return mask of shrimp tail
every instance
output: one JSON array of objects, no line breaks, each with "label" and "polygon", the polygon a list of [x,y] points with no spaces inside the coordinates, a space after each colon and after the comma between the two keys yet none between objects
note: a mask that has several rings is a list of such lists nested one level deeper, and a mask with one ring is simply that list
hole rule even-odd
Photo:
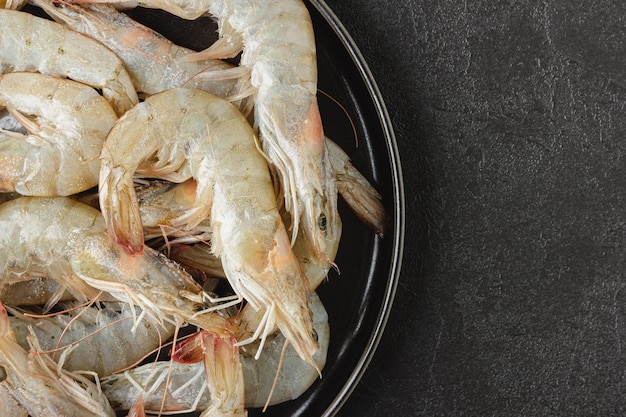
[{"label": "shrimp tail", "polygon": [[[107,230],[112,239],[129,254],[141,254],[143,250],[144,237],[140,211],[138,206],[137,199],[133,186],[132,173],[119,168],[113,167],[106,161],[101,159],[99,199],[102,212],[107,224],[112,226]],[[102,155],[109,151],[106,145],[102,150]]]},{"label": "shrimp tail", "polygon": [[210,59],[223,59],[236,57],[243,50],[243,40],[240,34],[226,21],[218,21],[219,25],[220,38],[209,47],[202,51],[185,56],[184,60],[188,62],[198,61]]},{"label": "shrimp tail", "polygon": [[247,416],[244,401],[244,384],[242,368],[240,360],[239,349],[236,345],[236,340],[234,336],[221,336],[213,332],[203,331],[201,335],[204,354],[204,363],[207,382],[211,388],[211,402],[207,410],[203,411],[202,416],[232,417],[239,416],[243,417]]}]

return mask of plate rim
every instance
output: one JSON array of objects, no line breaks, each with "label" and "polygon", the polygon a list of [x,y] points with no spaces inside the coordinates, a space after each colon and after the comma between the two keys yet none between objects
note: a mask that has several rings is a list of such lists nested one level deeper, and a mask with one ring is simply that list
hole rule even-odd
[{"label": "plate rim", "polygon": [[399,153],[392,123],[381,93],[365,59],[351,36],[343,24],[324,0],[307,0],[315,8],[329,25],[341,42],[352,60],[367,89],[372,100],[382,128],[388,155],[391,172],[393,199],[393,215],[389,222],[394,231],[390,267],[382,306],[376,321],[376,325],[360,358],[342,388],[324,412],[323,417],[331,417],[337,414],[354,391],[364,374],[370,363],[381,340],[388,321],[398,285],[404,249],[405,220],[405,206],[404,185]]}]

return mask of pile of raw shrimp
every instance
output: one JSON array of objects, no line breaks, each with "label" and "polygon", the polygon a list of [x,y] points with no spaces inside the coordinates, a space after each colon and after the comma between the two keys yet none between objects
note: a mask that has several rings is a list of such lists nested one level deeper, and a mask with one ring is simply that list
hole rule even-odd
[{"label": "pile of raw shrimp", "polygon": [[[0,0],[0,268],[0,402],[4,416],[112,416],[200,412],[202,416],[246,415],[249,407],[264,407],[297,398],[323,373],[330,334],[326,310],[314,291],[333,266],[341,235],[341,222],[337,209],[338,194],[378,234],[384,233],[385,215],[378,193],[352,165],[344,151],[325,136],[317,103],[317,66],[313,28],[306,7],[298,0],[231,0],[196,2],[161,1],[56,3],[50,0]],[[136,5],[158,8],[187,20],[209,16],[218,22],[219,39],[206,50],[196,51],[178,46],[119,10]]]}]

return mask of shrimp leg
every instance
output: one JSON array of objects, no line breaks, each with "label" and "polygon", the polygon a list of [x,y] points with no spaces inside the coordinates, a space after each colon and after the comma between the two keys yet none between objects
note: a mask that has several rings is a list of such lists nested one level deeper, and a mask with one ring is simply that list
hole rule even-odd
[{"label": "shrimp leg", "polygon": [[[9,319],[4,306],[0,305],[0,363],[4,368],[7,374],[6,383],[10,386],[11,394],[33,417],[50,417],[64,415],[75,415],[100,417],[107,416],[114,417],[115,414],[106,398],[97,386],[88,379],[57,368],[56,364],[47,355],[35,354],[31,355],[18,345],[9,324]],[[32,341],[37,349],[36,337]]]},{"label": "shrimp leg", "polygon": [[257,148],[252,128],[238,110],[225,100],[200,90],[190,89],[172,89],[148,98],[121,117],[108,136],[101,155],[100,186],[100,203],[110,235],[129,253],[141,253],[143,246],[143,231],[139,206],[133,186],[133,179],[136,174],[183,182],[191,177],[196,179],[196,197],[191,209],[170,222],[174,226],[190,230],[210,216],[210,225],[213,231],[213,250],[220,258],[230,284],[237,295],[247,300],[256,310],[265,309],[264,326],[259,328],[259,334],[265,336],[276,324],[294,346],[303,359],[313,364],[311,357],[318,347],[313,337],[311,312],[307,307],[309,290],[297,259],[293,253],[287,232],[280,215],[267,163]]},{"label": "shrimp leg", "polygon": [[[321,347],[314,355],[316,368],[302,360],[290,345],[282,355],[285,338],[280,334],[275,335],[267,344],[258,360],[253,358],[253,353],[242,352],[240,356],[245,388],[245,407],[263,407],[268,401],[272,405],[297,398],[305,392],[318,377],[317,368],[323,369],[329,344],[330,332],[326,310],[317,295],[312,293],[310,307],[313,312],[314,326]],[[127,371],[107,377],[102,379],[103,389],[115,409],[126,410],[132,408],[138,396],[141,395],[147,411],[158,411],[162,403],[166,406],[163,411],[184,410],[188,411],[203,410],[210,406],[211,393],[204,379],[204,362],[174,362],[162,361],[155,364],[143,365]],[[282,365],[277,383],[270,399],[270,392],[281,361]],[[169,374],[170,388],[165,392],[165,381]]]},{"label": "shrimp leg", "polygon": [[0,192],[16,191],[23,195],[53,196],[58,195],[71,195],[94,187],[98,183],[99,164],[98,157],[107,134],[117,120],[117,116],[107,101],[92,88],[80,83],[36,73],[17,72],[0,75],[0,105],[6,105],[25,127],[29,134],[0,131]]}]

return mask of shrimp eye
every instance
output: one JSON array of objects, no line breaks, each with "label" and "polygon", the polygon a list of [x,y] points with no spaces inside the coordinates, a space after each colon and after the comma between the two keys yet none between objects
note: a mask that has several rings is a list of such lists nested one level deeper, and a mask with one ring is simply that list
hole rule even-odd
[{"label": "shrimp eye", "polygon": [[325,232],[327,228],[327,219],[325,215],[323,214],[321,214],[318,219],[318,226],[321,231]]},{"label": "shrimp eye", "polygon": [[319,341],[319,337],[318,334],[314,328],[312,332],[312,338],[316,341],[314,342],[318,342]]}]

